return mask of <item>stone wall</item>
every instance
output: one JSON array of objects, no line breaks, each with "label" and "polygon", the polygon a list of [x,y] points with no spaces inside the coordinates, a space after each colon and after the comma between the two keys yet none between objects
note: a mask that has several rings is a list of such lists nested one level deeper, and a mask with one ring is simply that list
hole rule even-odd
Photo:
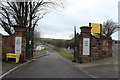
[{"label": "stone wall", "polygon": [[105,39],[101,37],[102,38],[97,38],[93,36],[92,35],[91,41],[92,39],[91,46],[91,59],[94,60],[101,59],[109,57],[113,56],[112,55],[112,40],[110,39]]},{"label": "stone wall", "polygon": [[[81,27],[80,30],[81,28],[80,41],[80,54],[79,59],[80,57],[80,62],[84,62],[83,63],[87,62],[91,62],[91,61],[105,58],[113,56],[112,55],[112,39],[108,38],[104,36],[100,36],[102,37],[98,36],[92,35],[90,31],[91,29],[91,27]],[[90,43],[89,48],[90,46],[89,55],[83,55],[83,38],[89,38],[90,39]]]},{"label": "stone wall", "polygon": [[9,36],[3,36],[2,39],[3,43],[2,41],[2,52],[3,50],[2,55],[2,59],[6,59],[6,53],[15,53],[15,37],[22,37],[22,46],[21,51],[22,49],[21,53],[20,57],[21,57],[20,61],[22,62],[26,61],[26,33],[25,35],[26,28],[25,30],[24,26],[14,26],[15,32],[15,33]]},{"label": "stone wall", "polygon": [[6,53],[14,53],[14,49],[13,51],[14,47],[12,41],[13,43],[13,41],[12,37],[8,36],[3,36],[2,39],[3,43],[2,41],[2,52],[3,50],[2,55],[2,59],[6,59]]}]

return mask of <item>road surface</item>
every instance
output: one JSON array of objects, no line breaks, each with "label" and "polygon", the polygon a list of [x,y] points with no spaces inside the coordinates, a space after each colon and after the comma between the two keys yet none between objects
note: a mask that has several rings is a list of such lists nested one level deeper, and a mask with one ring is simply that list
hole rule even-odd
[{"label": "road surface", "polygon": [[15,70],[9,74],[4,77],[5,78],[92,78],[80,70],[75,66],[68,61],[68,60],[61,56],[56,52],[52,50],[50,50],[49,53],[50,55],[37,59],[37,60],[27,64]]}]

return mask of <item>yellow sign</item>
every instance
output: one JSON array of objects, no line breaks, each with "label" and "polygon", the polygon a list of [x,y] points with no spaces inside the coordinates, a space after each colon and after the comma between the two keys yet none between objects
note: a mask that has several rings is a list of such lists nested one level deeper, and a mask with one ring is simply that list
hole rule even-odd
[{"label": "yellow sign", "polygon": [[90,25],[88,26],[92,27],[91,32],[92,33],[100,33],[100,30],[101,24],[95,23],[90,23]]}]

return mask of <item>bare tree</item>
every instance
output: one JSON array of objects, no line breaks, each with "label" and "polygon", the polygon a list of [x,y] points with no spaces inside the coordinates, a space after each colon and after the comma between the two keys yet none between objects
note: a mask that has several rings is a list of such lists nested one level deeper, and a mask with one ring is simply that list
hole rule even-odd
[{"label": "bare tree", "polygon": [[111,36],[114,32],[118,31],[119,26],[118,23],[115,22],[111,20],[107,20],[107,21],[103,23],[102,30],[102,34],[108,37],[112,37]]},{"label": "bare tree", "polygon": [[3,2],[5,3],[1,2],[0,5],[0,17],[1,15],[0,19],[1,23],[0,24],[8,34],[11,34],[10,29],[13,25],[21,25],[25,26],[27,30],[31,31],[32,30],[34,31],[36,25],[39,20],[43,18],[46,14],[50,12],[50,9],[55,9],[55,10],[60,7],[63,7],[63,4],[61,0],[40,0],[37,2],[31,2],[33,1],[29,2],[31,1],[25,2],[5,2],[7,3]]},{"label": "bare tree", "polygon": [[[62,0],[39,0],[36,2],[35,2],[31,0],[32,1],[24,2],[1,2],[0,5],[0,24],[8,34],[11,34],[10,28],[14,25],[21,25],[25,27],[26,29],[26,51],[27,51],[26,53],[30,54],[30,53],[32,54],[33,53],[34,43],[34,30],[36,26],[38,21],[43,18],[46,14],[51,12],[51,9],[57,10],[59,8],[63,8],[63,4]],[[29,40],[32,43],[30,44],[29,45]]]},{"label": "bare tree", "polygon": [[39,30],[38,32],[35,28],[34,35],[34,48],[36,48],[40,43],[41,38],[41,34]]}]

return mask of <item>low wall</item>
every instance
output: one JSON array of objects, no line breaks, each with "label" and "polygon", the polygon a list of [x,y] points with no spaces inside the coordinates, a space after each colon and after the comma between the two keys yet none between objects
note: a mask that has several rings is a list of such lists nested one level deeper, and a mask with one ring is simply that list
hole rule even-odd
[{"label": "low wall", "polygon": [[107,39],[103,39],[92,37],[91,40],[92,38],[91,45],[91,59],[94,60],[101,59],[109,57],[113,56],[112,55],[112,40]]},{"label": "low wall", "polygon": [[2,59],[6,59],[6,53],[14,53],[14,49],[12,37],[8,36],[3,36],[2,39],[2,52],[3,50],[2,55]]},{"label": "low wall", "polygon": [[86,62],[90,62],[94,60],[101,59],[109,57],[112,57],[112,39],[106,36],[98,34],[97,35],[95,34],[91,34],[91,28],[93,28],[88,26],[84,26],[80,28],[81,30],[80,37],[79,35],[80,41],[80,49],[79,53],[80,51],[80,55],[79,57],[81,62],[86,63]]},{"label": "low wall", "polygon": [[22,38],[21,47],[21,51],[20,55],[21,53],[20,57],[20,61],[22,62],[26,61],[26,36],[25,32],[26,30],[24,26],[15,26],[14,25],[15,33],[9,36],[2,36],[2,52],[3,50],[2,55],[2,59],[6,59],[6,53],[15,53],[15,44],[16,46],[15,41],[16,37],[21,37]]}]

